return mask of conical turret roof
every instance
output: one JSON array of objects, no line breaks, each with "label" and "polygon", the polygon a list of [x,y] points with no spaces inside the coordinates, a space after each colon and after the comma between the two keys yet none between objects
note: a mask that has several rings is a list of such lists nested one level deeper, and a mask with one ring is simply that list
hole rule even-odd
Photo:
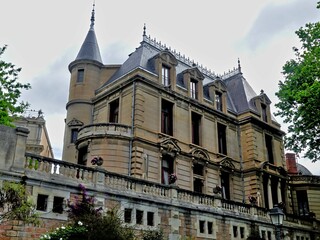
[{"label": "conical turret roof", "polygon": [[97,40],[94,29],[94,20],[95,22],[94,15],[94,8],[93,8],[91,17],[91,21],[90,28],[85,39],[77,56],[75,60],[90,60],[97,61],[101,63],[102,63],[102,59],[101,57],[99,48]]}]

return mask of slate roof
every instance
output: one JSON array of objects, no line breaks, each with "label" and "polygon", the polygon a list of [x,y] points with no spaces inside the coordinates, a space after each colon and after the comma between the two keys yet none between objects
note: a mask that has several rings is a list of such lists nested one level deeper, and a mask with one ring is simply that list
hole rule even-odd
[{"label": "slate roof", "polygon": [[297,166],[297,171],[299,175],[313,175],[307,168],[302,165],[298,163],[296,164]]},{"label": "slate roof", "polygon": [[101,57],[99,48],[97,40],[94,29],[94,8],[92,11],[91,19],[91,23],[90,28],[84,41],[77,56],[75,60],[91,60],[96,61],[102,63],[102,59]]},{"label": "slate roof", "polygon": [[152,73],[156,74],[153,63],[154,57],[162,51],[168,51],[174,55],[177,60],[178,64],[176,67],[177,81],[177,85],[182,88],[187,88],[183,80],[183,76],[182,72],[187,69],[193,68],[196,66],[204,76],[203,83],[204,88],[203,91],[205,99],[210,100],[208,88],[209,88],[208,84],[221,79],[227,88],[227,105],[228,111],[238,114],[248,111],[258,112],[257,109],[253,103],[253,98],[258,96],[243,76],[240,66],[232,71],[231,71],[226,75],[220,77],[213,72],[197,64],[174,50],[168,49],[167,46],[160,43],[143,34],[143,40],[138,48],[134,52],[130,54],[128,58],[115,73],[100,89],[121,78],[121,77],[138,68],[143,69]]}]

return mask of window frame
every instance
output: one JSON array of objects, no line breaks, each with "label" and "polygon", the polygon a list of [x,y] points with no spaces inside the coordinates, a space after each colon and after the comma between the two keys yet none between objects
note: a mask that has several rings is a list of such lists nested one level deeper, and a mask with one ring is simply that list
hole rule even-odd
[{"label": "window frame", "polygon": [[198,100],[198,81],[195,79],[192,78],[191,77],[189,86],[190,90],[190,97],[193,99]]},{"label": "window frame", "polygon": [[218,122],[217,125],[218,144],[218,151],[220,154],[227,155],[227,126]]},{"label": "window frame", "polygon": [[114,100],[109,103],[109,123],[119,123],[119,111],[120,109],[119,98]]},{"label": "window frame", "polygon": [[171,80],[170,76],[171,68],[169,66],[162,64],[161,72],[162,76],[162,84],[166,87],[167,87],[171,86]]},{"label": "window frame", "polygon": [[85,70],[84,68],[79,68],[77,71],[77,76],[76,83],[82,83],[84,82],[84,78]]},{"label": "window frame", "polygon": [[168,135],[173,136],[173,103],[170,102],[163,99],[161,101],[161,132]]}]

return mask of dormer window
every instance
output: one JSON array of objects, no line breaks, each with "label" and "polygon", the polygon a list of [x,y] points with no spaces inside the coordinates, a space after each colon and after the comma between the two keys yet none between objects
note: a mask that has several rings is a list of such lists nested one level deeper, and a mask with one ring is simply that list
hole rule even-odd
[{"label": "dormer window", "polygon": [[215,97],[216,109],[220,111],[223,111],[222,95],[222,93],[218,91],[215,92]]},{"label": "dormer window", "polygon": [[262,119],[264,122],[268,122],[267,111],[267,106],[265,104],[261,104],[261,109]]},{"label": "dormer window", "polygon": [[171,82],[170,81],[170,68],[166,66],[163,65],[162,68],[162,84],[165,86],[170,86]]},{"label": "dormer window", "polygon": [[198,82],[196,80],[192,79],[190,81],[190,97],[194,99],[198,99]]}]

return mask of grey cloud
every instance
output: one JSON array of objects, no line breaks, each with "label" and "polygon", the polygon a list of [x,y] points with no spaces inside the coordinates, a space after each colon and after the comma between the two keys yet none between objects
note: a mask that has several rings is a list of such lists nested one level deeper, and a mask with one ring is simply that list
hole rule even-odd
[{"label": "grey cloud", "polygon": [[287,4],[275,5],[277,4],[270,4],[265,7],[260,13],[255,21],[253,25],[247,34],[244,40],[247,47],[252,50],[256,50],[259,46],[265,43],[270,41],[277,35],[284,31],[288,30],[293,32],[308,22],[314,22],[318,20],[319,12],[316,8],[316,0],[309,1],[301,0],[297,0],[295,1],[291,1]]},{"label": "grey cloud", "polygon": [[66,57],[62,57],[49,67],[49,69],[46,73],[36,77],[31,80],[30,82],[32,89],[28,90],[24,95],[24,97],[29,103],[31,109],[36,110],[42,109],[46,116],[48,114],[61,113],[65,113],[65,106],[67,101],[68,93],[69,86],[70,74],[68,70],[68,65],[72,60],[70,62],[70,58]]}]

